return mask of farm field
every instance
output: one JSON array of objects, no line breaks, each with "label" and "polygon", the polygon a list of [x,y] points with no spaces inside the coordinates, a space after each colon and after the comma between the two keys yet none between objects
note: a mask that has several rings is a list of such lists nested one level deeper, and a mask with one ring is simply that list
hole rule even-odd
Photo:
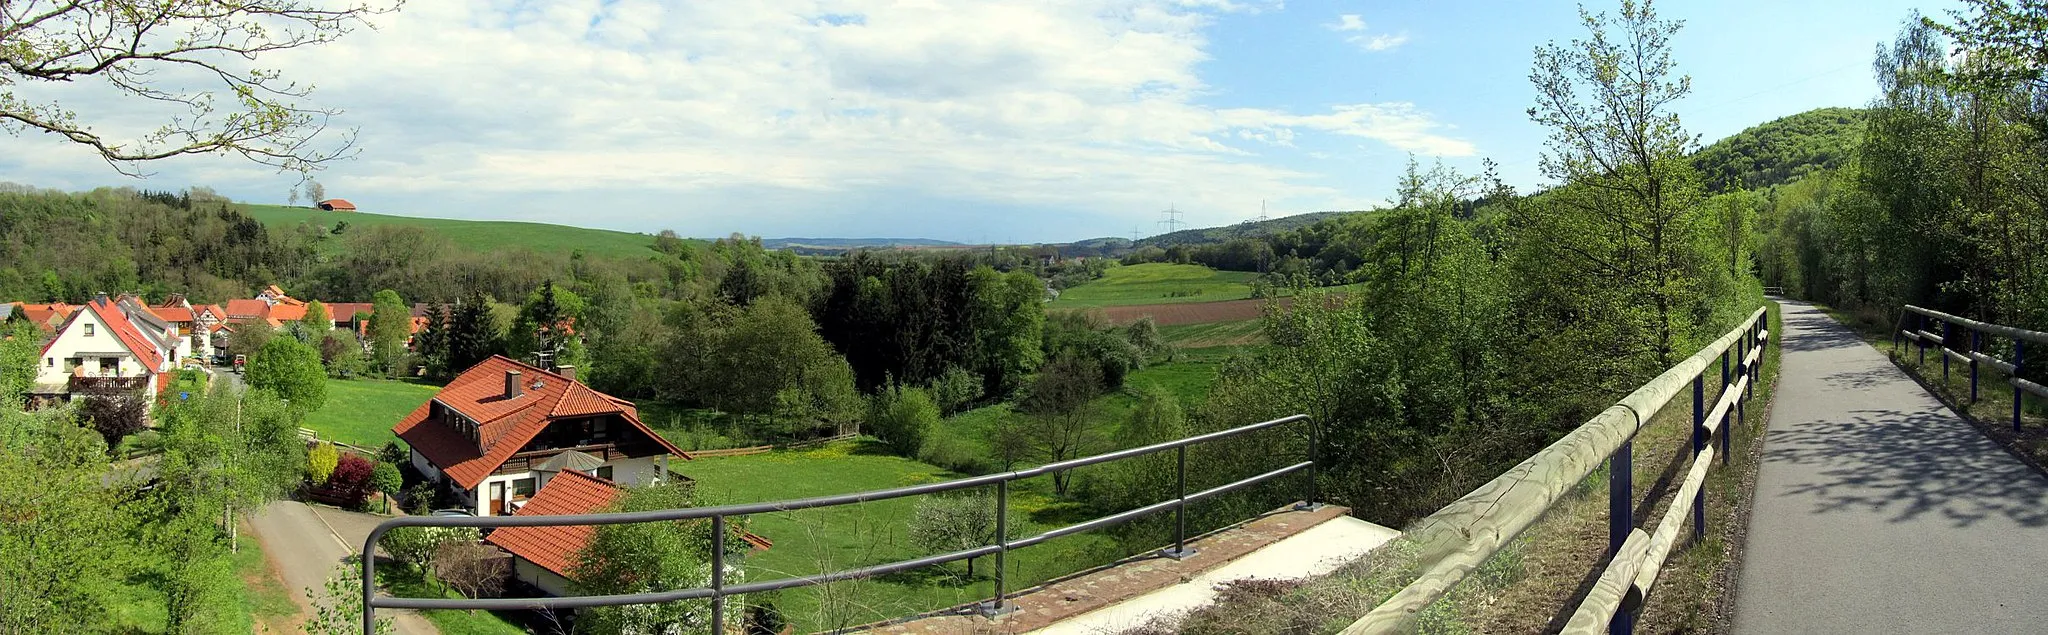
[{"label": "farm field", "polygon": [[437,386],[390,380],[351,380],[329,379],[327,401],[322,408],[309,414],[303,424],[307,428],[314,430],[320,438],[374,449],[398,438],[391,431],[392,426],[440,390]]},{"label": "farm field", "polygon": [[426,228],[446,237],[459,246],[476,251],[522,247],[538,252],[569,253],[579,250],[593,255],[638,256],[650,254],[654,237],[644,234],[529,222],[440,219],[353,212],[327,212],[311,208],[270,205],[242,204],[243,212],[268,226],[291,227],[311,219],[324,226],[331,226],[337,221],[346,221],[352,228],[379,225],[406,225]]},{"label": "farm field", "polygon": [[1243,320],[1169,325],[1159,327],[1159,334],[1167,343],[1187,351],[1220,347],[1237,347],[1261,344],[1266,342],[1261,320],[1255,318]]},{"label": "farm field", "polygon": [[1110,267],[1100,279],[1067,289],[1048,307],[1055,309],[1184,303],[1200,303],[1251,298],[1251,282],[1258,277],[1254,273],[1215,270],[1201,265],[1158,263]]},{"label": "farm field", "polygon": [[[676,467],[696,480],[707,504],[767,501],[887,488],[957,478],[957,474],[923,463],[889,455],[876,442],[839,442],[812,449],[694,460]],[[774,542],[773,548],[750,555],[745,565],[747,581],[759,581],[888,562],[929,555],[908,542],[906,526],[916,507],[915,497],[831,508],[752,516],[744,521],[746,528]],[[802,632],[829,630],[976,601],[993,592],[993,582],[987,575],[993,559],[977,560],[974,580],[963,582],[964,564],[905,572],[870,580],[786,590],[767,598]],[[1113,537],[1083,533],[1011,553],[1011,589],[1127,556]],[[1067,523],[1073,505],[1052,501],[1049,483],[1037,479],[1012,486],[1012,520],[1021,534],[1037,533]]]}]

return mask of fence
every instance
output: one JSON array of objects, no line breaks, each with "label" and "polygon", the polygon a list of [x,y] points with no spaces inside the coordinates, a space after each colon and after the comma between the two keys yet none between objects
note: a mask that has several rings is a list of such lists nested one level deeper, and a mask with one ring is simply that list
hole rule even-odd
[{"label": "fence", "polygon": [[[1187,491],[1187,447],[1309,420],[1306,415],[1296,415],[1183,439],[991,475],[883,490],[794,500],[655,511],[569,515],[470,517],[402,517],[381,522],[365,539],[362,554],[373,554],[380,536],[392,529],[409,526],[498,528],[505,527],[603,525],[710,518],[711,554],[710,587],[616,595],[524,598],[451,599],[386,597],[375,594],[375,558],[362,557],[363,630],[366,635],[373,633],[377,608],[522,610],[580,608],[708,599],[712,602],[711,633],[724,633],[724,606],[726,597],[872,577],[990,555],[996,558],[994,595],[982,608],[987,616],[1008,611],[1005,558],[1007,552],[1066,536],[1119,524],[1170,510],[1175,514],[1175,545],[1162,554],[1179,559],[1193,553],[1187,546],[1186,505],[1303,470],[1308,475],[1303,508],[1319,507],[1316,474],[1319,435],[1311,424],[1306,460],[1274,470],[1193,493]],[[725,584],[725,524],[728,517],[829,507],[985,487],[996,488],[996,543],[927,557],[833,572],[732,585]],[[1176,451],[1176,496],[1172,499],[1014,540],[1010,538],[1007,507],[1010,482],[1170,450]]]},{"label": "fence", "polygon": [[[1728,416],[1743,416],[1743,401],[1752,390],[1769,337],[1763,309],[1758,309],[1738,326],[1519,465],[1419,522],[1406,538],[1420,547],[1420,576],[1343,631],[1346,635],[1409,632],[1421,611],[1440,598],[1532,524],[1605,461],[1609,461],[1610,562],[1565,629],[1567,633],[1632,632],[1634,615],[1648,594],[1688,515],[1693,519],[1695,539],[1704,528],[1703,482],[1716,454],[1726,463],[1729,449]],[[1633,516],[1632,440],[1645,424],[1691,383],[1693,389],[1693,462],[1682,487],[1653,535],[1635,527]],[[1710,411],[1704,407],[1706,379],[1718,358],[1722,395]]]},{"label": "fence", "polygon": [[1784,288],[1780,286],[1762,286],[1763,293],[1767,296],[1784,296]]},{"label": "fence", "polygon": [[687,453],[692,457],[697,458],[725,457],[744,456],[765,453],[781,449],[795,449],[820,445],[837,441],[853,439],[860,435],[850,433],[800,441],[779,445],[763,445],[747,447],[706,450],[694,450]]},{"label": "fence", "polygon": [[[1952,361],[1968,364],[1971,378],[1970,399],[1973,403],[1978,400],[1980,391],[1980,365],[1990,366],[2006,376],[2013,389],[2012,424],[2014,432],[2020,431],[2025,394],[2048,398],[2048,387],[2021,377],[2028,342],[2048,345],[2048,333],[1982,322],[1907,304],[1893,339],[1893,354],[1898,355],[1903,340],[1911,340],[1918,344],[1920,364],[1925,365],[1928,346],[1931,342],[1941,349],[1944,382],[1950,377]],[[2013,352],[2011,362],[1984,352],[1991,336],[2001,336],[2010,340]],[[1960,353],[1950,343],[1959,327],[1969,334],[1968,347]],[[1930,320],[1940,322],[1942,331],[1939,335],[1928,330]],[[1911,329],[1906,328],[1909,320],[1916,322]]]}]

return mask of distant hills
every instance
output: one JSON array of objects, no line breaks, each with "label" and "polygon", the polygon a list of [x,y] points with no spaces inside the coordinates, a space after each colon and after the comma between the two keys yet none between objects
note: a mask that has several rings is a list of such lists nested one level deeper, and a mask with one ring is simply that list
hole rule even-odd
[{"label": "distant hills", "polygon": [[1860,143],[1868,114],[1863,108],[1822,108],[1781,118],[1751,127],[1707,146],[1694,155],[1694,164],[1701,173],[1709,192],[1718,193],[1742,189],[1760,189],[1793,181],[1813,172],[1838,168],[1846,164]]},{"label": "distant hills", "polygon": [[761,240],[765,247],[772,249],[799,247],[840,249],[899,247],[957,247],[968,246],[964,243],[932,239],[914,238],[775,238]]},{"label": "distant hills", "polygon": [[654,255],[653,235],[541,223],[506,221],[442,219],[355,212],[333,212],[304,207],[250,204],[241,204],[244,213],[267,226],[285,228],[312,222],[326,229],[345,221],[352,230],[379,225],[395,225],[419,227],[446,238],[459,247],[476,251],[522,248],[544,253],[571,253],[579,251],[593,255],[640,257]]}]

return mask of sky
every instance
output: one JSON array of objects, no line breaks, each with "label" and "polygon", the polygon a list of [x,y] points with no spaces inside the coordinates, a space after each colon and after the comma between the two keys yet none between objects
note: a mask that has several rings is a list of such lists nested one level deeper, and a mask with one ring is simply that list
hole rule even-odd
[{"label": "sky", "polygon": [[[332,126],[354,131],[358,153],[313,175],[328,191],[374,213],[469,219],[524,220],[643,232],[672,229],[686,236],[910,237],[977,243],[1053,242],[1161,233],[1166,209],[1194,228],[1322,210],[1366,209],[1385,203],[1409,157],[1474,173],[1490,157],[1508,182],[1527,192],[1548,184],[1537,166],[1546,133],[1525,114],[1535,99],[1528,80],[1534,47],[1585,35],[1571,3],[1222,0],[791,0],[659,2],[636,0],[415,1],[332,44],[265,56],[259,64],[316,86],[312,102],[343,111]],[[1656,3],[1662,17],[1685,21],[1673,54],[1695,89],[1675,110],[1704,144],[1774,118],[1821,107],[1865,105],[1875,94],[1870,58],[1914,9],[1940,17],[1950,2],[1722,0]],[[200,184],[244,202],[282,204],[301,177],[229,157],[191,157],[152,162],[146,179],[122,176],[85,149],[49,136],[0,134],[0,180],[75,191],[104,186],[174,189]],[[59,99],[102,133],[138,136],[163,114],[87,82],[14,86],[19,95]],[[160,81],[198,81],[172,72]]]}]

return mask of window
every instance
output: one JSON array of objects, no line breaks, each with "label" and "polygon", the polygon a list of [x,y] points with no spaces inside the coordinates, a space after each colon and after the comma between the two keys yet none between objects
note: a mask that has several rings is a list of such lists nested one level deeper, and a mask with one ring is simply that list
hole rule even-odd
[{"label": "window", "polygon": [[91,323],[87,323],[83,325],[83,336],[90,337],[95,335],[95,325]]},{"label": "window", "polygon": [[56,358],[50,357],[46,359],[46,367],[54,368]]},{"label": "window", "polygon": [[592,436],[596,439],[603,439],[607,438],[607,420],[599,419],[592,424]]},{"label": "window", "polygon": [[613,470],[613,466],[599,466],[593,474],[599,478],[607,479],[608,480],[612,478]]},{"label": "window", "polygon": [[119,376],[120,370],[120,358],[116,357],[102,357],[99,363],[102,374],[112,372],[115,376]]},{"label": "window", "polygon": [[515,498],[524,498],[532,496],[535,490],[535,479],[529,477],[511,481]]}]

